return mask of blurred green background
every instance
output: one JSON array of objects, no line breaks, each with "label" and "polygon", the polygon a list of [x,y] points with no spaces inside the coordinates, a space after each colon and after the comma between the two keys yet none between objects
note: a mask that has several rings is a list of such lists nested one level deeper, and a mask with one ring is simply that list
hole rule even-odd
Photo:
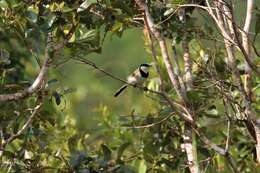
[{"label": "blurred green background", "polygon": [[[89,131],[94,136],[102,133],[102,124],[101,120],[105,120],[102,114],[103,110],[111,111],[107,116],[122,119],[129,117],[131,113],[140,116],[146,116],[147,114],[155,111],[158,104],[142,92],[137,88],[129,87],[123,94],[116,98],[113,96],[115,92],[122,84],[121,82],[111,78],[87,65],[75,61],[72,63],[70,62],[63,65],[59,68],[55,69],[55,77],[61,82],[63,87],[62,90],[69,88],[75,88],[76,92],[64,96],[62,100],[62,104],[56,107],[65,118],[67,116],[75,120],[74,125],[79,131]],[[141,29],[130,29],[125,32],[121,38],[115,35],[107,35],[101,54],[92,53],[85,58],[94,62],[99,67],[109,72],[122,79],[126,79],[129,74],[137,68],[139,64],[152,61],[151,57],[146,53]]]}]

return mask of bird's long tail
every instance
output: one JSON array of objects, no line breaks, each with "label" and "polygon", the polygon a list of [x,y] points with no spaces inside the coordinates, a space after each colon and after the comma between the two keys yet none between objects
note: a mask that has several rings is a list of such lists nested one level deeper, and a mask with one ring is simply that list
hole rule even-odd
[{"label": "bird's long tail", "polygon": [[123,92],[127,87],[126,83],[125,85],[124,85],[118,89],[114,95],[114,97],[116,97],[122,93],[120,92]]}]

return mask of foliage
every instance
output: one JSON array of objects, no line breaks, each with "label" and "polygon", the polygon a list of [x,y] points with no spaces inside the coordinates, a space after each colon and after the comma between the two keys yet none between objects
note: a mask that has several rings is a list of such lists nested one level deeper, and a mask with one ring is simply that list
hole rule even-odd
[{"label": "foliage", "polygon": [[[0,172],[122,172],[126,173],[137,172],[141,173],[150,172],[189,172],[186,155],[182,148],[185,123],[170,106],[161,95],[157,95],[150,91],[136,93],[130,102],[126,101],[131,97],[124,97],[120,106],[116,111],[110,89],[115,87],[111,78],[108,86],[103,81],[93,84],[93,88],[102,90],[100,97],[91,96],[88,102],[84,102],[84,91],[87,86],[77,86],[86,77],[78,72],[79,78],[76,82],[63,83],[63,77],[62,70],[70,73],[75,58],[88,59],[88,55],[103,54],[103,46],[107,43],[106,36],[124,38],[127,30],[143,27],[143,22],[137,19],[140,15],[140,11],[133,0],[74,0],[22,0],[0,0],[0,66],[1,82],[0,93],[5,94],[18,92],[30,86],[35,79],[44,61],[48,34],[52,34],[51,47],[48,52],[51,58],[49,72],[41,89],[25,98],[11,101],[0,102],[0,136],[2,142],[19,131],[30,117],[36,105],[42,102],[43,106],[23,133],[3,148],[0,148]],[[229,137],[229,151],[235,159],[239,172],[259,172],[259,167],[255,162],[255,142],[252,136],[248,133],[243,114],[238,114],[242,108],[243,100],[237,85],[233,82],[231,70],[226,61],[225,46],[220,42],[221,38],[211,19],[194,8],[187,8],[186,22],[182,22],[176,12],[177,6],[188,2],[179,0],[165,1],[149,0],[149,8],[154,19],[166,39],[172,55],[176,51],[181,73],[184,74],[184,63],[180,55],[184,54],[181,45],[185,36],[184,30],[189,33],[187,38],[193,63],[193,88],[186,93],[190,104],[197,116],[197,126],[215,143],[224,148]],[[204,172],[231,172],[232,170],[226,158],[217,153],[196,137],[199,165]],[[163,79],[165,83],[165,91],[170,98],[177,102],[181,102],[170,83],[159,49],[156,49],[159,63],[163,73]],[[260,112],[260,77],[256,75],[252,78],[253,92],[253,109],[256,114]],[[147,84],[149,90],[159,91],[158,73],[153,69],[152,76]],[[144,30],[145,50],[151,55],[150,41]],[[99,62],[104,67],[111,62],[104,58],[99,61],[97,57],[93,62]],[[241,53],[237,53],[239,67],[245,66]],[[121,64],[113,60],[111,70],[117,72],[116,66]],[[96,80],[98,76],[90,77],[88,73],[89,82]],[[80,116],[82,111],[92,118]],[[55,49],[61,43],[66,44],[60,49]],[[236,7],[242,9],[244,5],[237,3]],[[118,115],[121,110],[125,111],[123,116]],[[147,96],[149,100],[139,96],[141,94]],[[239,74],[245,75],[242,67]],[[111,93],[108,99],[105,96],[107,92]],[[254,62],[259,66],[259,58]],[[76,83],[75,87],[70,87],[71,83]],[[147,57],[148,61],[153,61],[151,57]],[[133,108],[134,103],[140,104]],[[260,25],[258,20],[255,25]],[[113,50],[120,52],[115,47]]]}]

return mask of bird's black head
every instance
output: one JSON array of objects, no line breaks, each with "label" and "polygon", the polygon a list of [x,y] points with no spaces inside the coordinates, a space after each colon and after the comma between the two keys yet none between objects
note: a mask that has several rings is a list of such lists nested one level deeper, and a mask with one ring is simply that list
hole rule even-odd
[{"label": "bird's black head", "polygon": [[139,66],[141,67],[151,67],[151,65],[146,63],[144,63]]},{"label": "bird's black head", "polygon": [[151,65],[146,63],[143,63],[145,64],[141,64],[139,67],[139,70],[142,76],[142,77],[147,78],[149,75],[149,67],[151,67]]}]

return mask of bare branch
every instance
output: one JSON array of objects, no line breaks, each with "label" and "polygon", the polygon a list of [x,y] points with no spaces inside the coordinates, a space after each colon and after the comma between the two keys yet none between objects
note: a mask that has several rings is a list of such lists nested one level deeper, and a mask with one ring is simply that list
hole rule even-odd
[{"label": "bare branch", "polygon": [[[246,83],[244,86],[238,70],[234,53],[234,49],[232,43],[231,45],[227,42],[225,41],[225,37],[224,37],[225,44],[228,56],[228,58],[229,64],[232,69],[232,71],[234,78],[237,82],[238,84],[239,90],[243,98],[244,103],[246,108],[244,112],[247,115],[246,124],[249,131],[252,136],[255,137],[256,143],[257,162],[260,163],[260,129],[256,124],[256,116],[252,109],[251,104],[251,96],[250,98],[251,88],[249,83]],[[257,72],[258,74],[259,72],[254,64],[252,64],[251,57],[248,35],[245,35],[243,42],[244,45],[241,45],[237,30],[233,16],[232,6],[228,6],[219,2],[216,2],[217,6],[217,14],[220,24],[222,28],[227,30],[227,32],[231,37],[235,37],[237,43],[244,56],[249,68],[248,68],[247,72],[248,76],[246,77],[250,78],[252,74],[251,73],[251,68]],[[249,30],[248,26],[251,22],[247,21],[245,27],[246,31],[250,31]],[[248,13],[250,13],[251,13],[250,8],[252,8],[253,3],[248,5],[251,7],[248,9]],[[248,14],[247,19],[245,20],[249,20],[251,18],[250,14]],[[246,79],[245,82],[251,82]]]},{"label": "bare branch", "polygon": [[254,0],[247,0],[247,10],[245,22],[244,27],[244,31],[247,35],[249,32],[249,31],[251,23],[253,11],[254,4]]},{"label": "bare branch", "polygon": [[228,120],[227,128],[226,137],[227,135],[226,142],[225,151],[228,152],[229,148],[230,134],[230,120]]},{"label": "bare branch", "polygon": [[211,141],[203,134],[201,130],[197,128],[193,128],[198,136],[199,136],[203,143],[210,147],[212,149],[219,154],[225,157],[227,160],[233,171],[233,172],[238,173],[240,172],[237,169],[236,163],[234,159],[229,152],[222,148],[217,145]]},{"label": "bare branch", "polygon": [[16,93],[8,94],[1,94],[0,97],[0,102],[8,101],[17,100],[21,99],[29,95],[30,95],[35,92],[40,88],[41,88],[44,81],[44,79],[48,70],[50,57],[49,56],[49,52],[51,41],[51,36],[49,33],[47,40],[47,44],[45,50],[44,60],[42,66],[38,75],[30,87],[27,88],[22,91]]},{"label": "bare branch", "polygon": [[[254,2],[254,0],[247,0],[247,10],[245,22],[244,28],[244,32],[241,32],[242,36],[242,44],[244,48],[245,52],[250,60],[252,61],[253,57],[252,58],[252,53],[251,48],[249,42],[249,31],[252,18]],[[251,91],[252,87],[251,82],[252,84],[251,78],[252,80],[252,70],[250,66],[246,60],[245,73],[246,71],[245,80],[245,84],[244,86],[247,93],[250,98],[252,93]]]},{"label": "bare branch", "polygon": [[183,140],[182,148],[183,146],[183,148],[186,152],[188,163],[189,168],[191,173],[199,173],[200,171],[198,159],[197,154],[197,150],[196,135],[193,129],[191,128],[193,127],[186,123],[184,131],[184,135],[182,136]]},{"label": "bare branch", "polygon": [[1,157],[6,146],[6,145],[10,144],[10,143],[21,135],[28,127],[31,123],[34,117],[35,117],[42,105],[42,103],[39,104],[34,108],[32,113],[28,119],[22,127],[18,132],[12,135],[7,139],[6,140],[2,140],[2,142],[0,146],[0,157]]},{"label": "bare branch", "polygon": [[[71,59],[75,60],[81,63],[88,65],[97,70],[112,78],[130,86],[136,87],[141,89],[144,91],[148,91],[152,93],[156,94],[163,97],[166,100],[173,110],[175,110],[185,122],[189,124],[193,124],[194,122],[191,114],[187,108],[180,103],[177,102],[171,99],[165,92],[161,91],[162,92],[158,91],[152,90],[142,86],[138,85],[134,85],[108,72],[99,67],[93,62],[89,60],[77,57],[72,57]],[[181,109],[181,111],[178,110]]]},{"label": "bare branch", "polygon": [[[242,80],[241,79],[239,72],[237,68],[236,59],[234,53],[234,47],[224,36],[224,40],[227,53],[228,57],[228,65],[231,67],[234,78],[236,81],[238,85],[239,89],[241,93],[244,98],[245,103],[249,102],[249,98],[248,98],[247,94],[244,89]],[[219,26],[221,27],[221,31],[224,30],[225,30],[227,34],[231,37],[231,35],[235,35],[235,31],[233,28],[232,22],[230,20],[226,19],[224,15],[222,14],[224,13],[228,16],[232,15],[231,14],[226,7],[227,6],[222,6],[222,4],[217,2],[217,15]]]},{"label": "bare branch", "polygon": [[174,74],[173,70],[173,66],[170,60],[166,44],[164,37],[163,37],[158,29],[157,29],[152,17],[149,11],[147,4],[141,0],[136,0],[136,2],[141,9],[144,10],[145,19],[147,22],[148,27],[149,31],[153,34],[156,39],[158,40],[161,52],[167,71],[168,75],[173,86],[174,87],[177,94],[184,103],[187,103],[187,98],[186,93],[182,91],[178,77]]},{"label": "bare branch", "polygon": [[182,43],[183,54],[184,66],[184,79],[186,86],[187,90],[190,90],[191,89],[193,84],[191,83],[193,83],[192,78],[192,65],[190,57],[189,47],[188,43],[189,44],[187,40],[187,33],[188,32],[184,31],[184,37]]},{"label": "bare branch", "polygon": [[161,124],[170,118],[174,113],[170,113],[170,114],[161,119],[160,121],[153,123],[142,125],[136,126],[134,125],[130,127],[123,127],[121,128],[132,129],[136,129],[149,128],[154,126],[157,125]]},{"label": "bare branch", "polygon": [[[196,135],[190,124],[185,123],[184,129],[184,133],[182,137],[183,138],[183,142],[182,146],[186,153],[188,162],[188,165],[191,173],[199,173],[200,171],[199,163],[198,161],[197,148]],[[183,30],[183,35],[182,44],[183,54],[184,70],[183,79],[181,75],[178,75],[179,79],[182,83],[184,88],[182,88],[183,90],[188,91],[192,89],[193,88],[192,71],[192,63],[190,57],[189,47],[189,43],[187,37],[188,37],[188,33],[186,28],[184,25]],[[184,24],[186,22],[186,18],[185,9],[183,9],[184,14],[183,16],[183,20]],[[177,56],[174,56],[176,60],[175,59],[178,69],[179,65],[177,60]],[[172,51],[175,55],[176,51],[176,50]],[[193,107],[189,108],[192,109],[192,108]]]},{"label": "bare branch", "polygon": [[[223,5],[223,9],[221,10],[222,14],[225,19],[226,23],[228,23],[230,31],[232,31],[234,38],[230,40],[231,36],[230,38],[226,37],[226,35],[223,35],[228,41],[234,45],[240,50],[244,57],[246,62],[247,67],[246,65],[247,70],[252,71],[253,69],[255,73],[256,72],[259,77],[260,75],[260,71],[257,66],[253,63],[252,58],[249,41],[249,32],[250,31],[246,32],[238,26],[235,22],[233,11],[233,9],[231,5],[227,6],[228,5]],[[242,34],[242,39],[243,42],[241,43],[240,37],[238,32],[239,30]],[[248,29],[246,25],[245,29]],[[252,17],[250,16],[252,14],[249,15],[251,19]],[[248,44],[246,45],[244,47],[244,44]],[[243,39],[247,39],[246,41]],[[246,22],[249,23],[250,25],[250,22]],[[224,32],[226,31],[221,31]]]},{"label": "bare branch", "polygon": [[159,75],[160,83],[160,87],[161,91],[164,91],[164,86],[163,75],[161,71],[160,67],[156,53],[156,49],[154,43],[154,39],[149,31],[148,25],[146,20],[144,20],[145,25],[145,29],[146,29],[148,33],[147,36],[148,34],[148,39],[151,49],[152,54],[155,64],[156,70]]},{"label": "bare branch", "polygon": [[50,62],[52,57],[50,57],[50,50],[54,51],[54,52],[59,50],[63,48],[72,36],[76,29],[78,25],[76,24],[74,24],[69,31],[69,32],[66,36],[65,40],[63,42],[54,45],[53,42],[51,33],[48,33],[47,37],[47,41],[44,54],[44,60],[41,68],[38,75],[34,81],[31,86],[21,91],[15,93],[7,94],[0,94],[0,102],[18,100],[24,98],[36,92],[42,87],[49,68]]}]

